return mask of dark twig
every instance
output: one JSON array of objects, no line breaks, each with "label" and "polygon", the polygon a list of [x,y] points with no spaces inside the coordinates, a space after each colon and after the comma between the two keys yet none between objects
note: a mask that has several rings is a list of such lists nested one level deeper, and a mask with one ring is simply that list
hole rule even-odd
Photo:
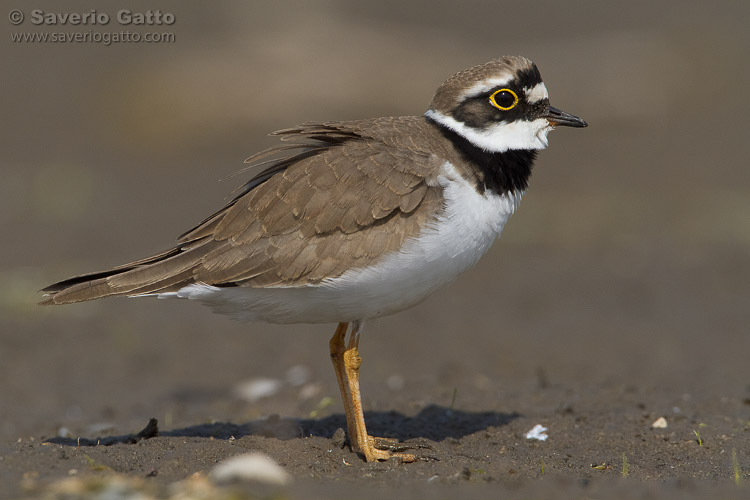
[{"label": "dark twig", "polygon": [[57,437],[46,440],[47,442],[64,445],[75,446],[110,446],[116,444],[134,444],[144,439],[148,439],[159,435],[158,424],[157,418],[151,418],[146,426],[142,430],[135,434],[130,434],[118,436],[114,436],[91,439],[85,438],[67,438]]}]

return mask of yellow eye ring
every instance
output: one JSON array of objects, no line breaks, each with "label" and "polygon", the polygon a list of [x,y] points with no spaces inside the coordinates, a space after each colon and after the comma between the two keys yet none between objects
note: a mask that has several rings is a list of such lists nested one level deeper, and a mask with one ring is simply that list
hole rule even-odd
[{"label": "yellow eye ring", "polygon": [[[507,111],[513,108],[518,104],[519,100],[517,94],[513,91],[507,88],[503,88],[496,91],[490,95],[490,101],[492,105],[501,110]],[[509,102],[509,97],[513,99],[512,103]]]}]

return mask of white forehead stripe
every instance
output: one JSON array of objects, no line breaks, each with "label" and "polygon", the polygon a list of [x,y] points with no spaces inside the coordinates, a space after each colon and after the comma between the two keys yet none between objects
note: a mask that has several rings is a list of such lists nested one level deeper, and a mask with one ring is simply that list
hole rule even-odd
[{"label": "white forehead stripe", "polygon": [[526,95],[526,100],[530,103],[535,103],[548,98],[548,92],[544,83],[540,83],[531,88],[524,88],[524,92]]},{"label": "white forehead stripe", "polygon": [[433,109],[429,109],[424,115],[456,133],[484,151],[493,152],[504,152],[510,150],[540,150],[547,147],[547,134],[552,128],[548,120],[541,118],[532,121],[520,120],[509,122],[500,122],[483,129],[476,129],[456,120],[452,116],[447,116]]},{"label": "white forehead stripe", "polygon": [[470,98],[488,91],[496,87],[506,85],[514,79],[514,74],[509,72],[506,74],[480,81],[465,91],[463,95],[467,98]]}]

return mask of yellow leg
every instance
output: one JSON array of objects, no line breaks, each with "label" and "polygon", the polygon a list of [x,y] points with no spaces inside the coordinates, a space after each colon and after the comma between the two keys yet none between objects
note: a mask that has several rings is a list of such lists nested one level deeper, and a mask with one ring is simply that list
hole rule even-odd
[{"label": "yellow leg", "polygon": [[354,322],[348,344],[345,344],[345,336],[348,325],[347,323],[340,323],[329,344],[332,360],[339,384],[346,415],[348,433],[352,450],[363,455],[366,461],[378,461],[387,460],[393,457],[400,458],[402,462],[412,462],[416,459],[414,454],[394,452],[377,448],[376,441],[390,442],[392,440],[381,440],[368,435],[366,429],[363,412],[359,383],[359,370],[362,360],[358,353],[359,333],[359,322]]},{"label": "yellow leg", "polygon": [[[348,323],[338,323],[337,328],[329,343],[330,353],[333,366],[337,379],[341,394],[342,401],[344,406],[348,432],[350,433],[354,426],[352,419],[351,403],[346,376],[344,360],[344,356],[346,348],[345,338],[348,327]],[[350,441],[352,448],[356,447],[350,434]]]}]

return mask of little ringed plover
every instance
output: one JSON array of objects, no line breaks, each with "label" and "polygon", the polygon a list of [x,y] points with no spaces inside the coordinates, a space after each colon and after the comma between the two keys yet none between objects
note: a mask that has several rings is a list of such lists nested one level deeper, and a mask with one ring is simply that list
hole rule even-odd
[{"label": "little ringed plover", "polygon": [[279,323],[339,323],[328,345],[344,404],[351,448],[369,461],[397,457],[406,462],[415,460],[414,454],[388,449],[388,442],[367,435],[359,390],[359,339],[364,321],[412,307],[474,265],[498,237],[526,189],[537,152],[547,146],[547,133],[556,126],[587,127],[583,120],[549,105],[548,93],[535,64],[523,57],[507,56],[458,72],[439,86],[425,115],[332,122],[314,122],[275,132],[282,143],[248,158],[247,162],[264,166],[227,205],[179,237],[177,245],[159,254],[104,271],[73,277],[45,287],[43,304],[65,304],[113,296],[150,296],[193,300],[239,320]]}]

